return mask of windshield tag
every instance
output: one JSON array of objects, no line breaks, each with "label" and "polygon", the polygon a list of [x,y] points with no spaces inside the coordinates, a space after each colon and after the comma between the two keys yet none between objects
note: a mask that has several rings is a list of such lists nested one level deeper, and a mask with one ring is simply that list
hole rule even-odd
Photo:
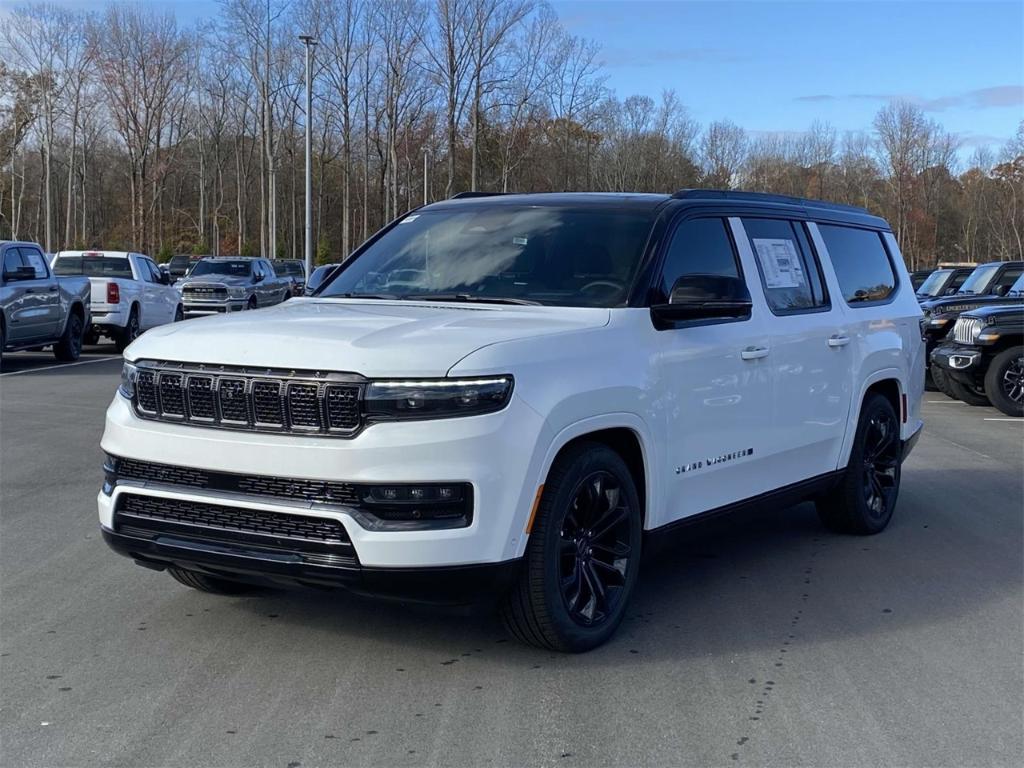
[{"label": "windshield tag", "polygon": [[526,246],[528,243],[528,238],[524,237],[513,237],[513,244],[521,246]]},{"label": "windshield tag", "polygon": [[404,224],[410,223],[416,220],[419,216],[418,214],[414,214],[406,217],[399,223]]}]

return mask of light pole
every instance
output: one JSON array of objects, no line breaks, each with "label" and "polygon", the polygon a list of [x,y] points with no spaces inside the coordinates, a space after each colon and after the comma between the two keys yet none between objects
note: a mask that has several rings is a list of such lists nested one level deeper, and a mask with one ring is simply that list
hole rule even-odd
[{"label": "light pole", "polygon": [[312,36],[303,35],[298,38],[305,45],[306,109],[305,142],[305,271],[307,281],[312,272],[313,264],[312,169],[312,51],[317,42]]}]

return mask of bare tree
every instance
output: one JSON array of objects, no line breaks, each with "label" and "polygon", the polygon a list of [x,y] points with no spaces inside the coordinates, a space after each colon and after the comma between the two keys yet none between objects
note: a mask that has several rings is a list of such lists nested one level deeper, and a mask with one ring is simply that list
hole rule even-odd
[{"label": "bare tree", "polygon": [[700,147],[701,160],[706,175],[705,181],[708,185],[730,188],[736,184],[745,160],[747,137],[744,130],[730,121],[723,120],[710,123],[701,138]]}]

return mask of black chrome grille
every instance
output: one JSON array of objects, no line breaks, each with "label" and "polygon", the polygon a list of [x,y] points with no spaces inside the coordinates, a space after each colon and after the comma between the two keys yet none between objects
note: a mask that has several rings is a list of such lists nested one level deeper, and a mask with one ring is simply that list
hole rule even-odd
[{"label": "black chrome grille", "polygon": [[136,383],[135,411],[144,418],[192,423],[208,427],[345,436],[354,434],[361,426],[361,384],[358,376],[343,374],[251,371],[247,369],[208,368],[204,365],[193,368],[171,363],[141,363]]},{"label": "black chrome grille", "polygon": [[290,501],[301,501],[347,505],[356,505],[360,503],[362,494],[357,486],[351,483],[266,476],[245,475],[170,465],[133,459],[112,459],[115,479],[119,479],[179,486],[190,489],[231,492]]},{"label": "black chrome grille", "polygon": [[119,499],[117,511],[123,515],[209,528],[244,532],[268,536],[292,538],[323,542],[348,543],[349,538],[342,524],[336,520],[182,500],[126,494]]}]

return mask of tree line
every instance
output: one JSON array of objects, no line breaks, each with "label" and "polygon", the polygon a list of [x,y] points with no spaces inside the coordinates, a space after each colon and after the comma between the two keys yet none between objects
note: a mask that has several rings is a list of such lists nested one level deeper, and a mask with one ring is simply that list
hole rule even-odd
[{"label": "tree line", "polygon": [[164,258],[179,252],[301,257],[303,248],[305,94],[303,33],[314,37],[313,139],[314,225],[318,261],[338,260],[385,223],[412,207],[466,190],[535,192],[564,190],[669,191],[686,187],[737,188],[819,198],[862,206],[890,220],[911,269],[943,262],[1024,258],[1024,122],[1000,150],[977,149],[965,163],[962,143],[912,103],[889,103],[862,131],[842,132],[821,121],[798,133],[753,133],[725,118],[700,126],[677,91],[621,98],[606,86],[606,71],[595,42],[569,33],[543,0],[221,0],[215,18],[188,27],[153,6],[113,3],[93,14],[44,3],[23,4],[0,21],[0,236],[36,240],[50,251],[75,247],[133,248]]}]

